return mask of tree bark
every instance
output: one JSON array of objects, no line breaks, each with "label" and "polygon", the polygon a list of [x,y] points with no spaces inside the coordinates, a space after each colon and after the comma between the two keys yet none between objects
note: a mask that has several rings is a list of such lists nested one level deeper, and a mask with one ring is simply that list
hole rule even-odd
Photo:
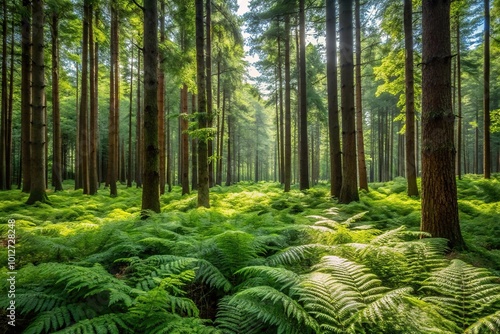
[{"label": "tree bark", "polygon": [[[206,20],[205,27],[206,33],[206,53],[205,51],[206,59],[205,58],[206,66],[206,80],[207,120],[207,124],[208,128],[213,128],[213,111],[212,76],[212,58],[211,54],[212,41],[211,28],[212,24],[211,15],[211,0],[205,0]],[[213,156],[213,140],[210,138],[207,143],[208,154],[209,160],[208,165],[208,169],[209,187],[213,187],[214,183],[214,172],[213,159],[210,158]]]},{"label": "tree bark", "polygon": [[21,61],[22,65],[21,82],[21,150],[22,184],[22,192],[30,193],[31,182],[30,171],[31,152],[30,148],[31,136],[32,105],[31,84],[31,58],[32,54],[31,41],[31,14],[32,6],[30,0],[23,0],[23,7],[21,21],[22,47]]},{"label": "tree bark", "polygon": [[181,155],[180,159],[181,167],[181,176],[182,195],[188,194],[190,193],[189,184],[189,161],[188,120],[188,88],[186,84],[184,84],[181,90],[181,114],[180,118],[181,132]]},{"label": "tree bark", "polygon": [[143,156],[143,136],[142,132],[143,124],[141,106],[141,78],[141,53],[139,50],[137,56],[137,77],[136,108],[136,164],[136,187],[141,189],[142,185],[142,178]]},{"label": "tree bark", "polygon": [[118,68],[118,12],[116,0],[111,0],[111,50],[110,83],[110,103],[109,126],[109,131],[108,138],[109,142],[108,161],[107,167],[108,169],[108,182],[110,186],[110,196],[114,197],[118,195],[116,182],[118,175],[118,167],[119,163],[118,156],[119,151],[118,144],[118,113],[119,101]]},{"label": "tree bark", "polygon": [[356,137],[355,111],[354,98],[354,77],[353,54],[353,25],[352,0],[339,0],[339,9],[340,13],[339,20],[340,42],[341,87],[342,133],[343,171],[342,187],[339,198],[339,203],[348,203],[359,200],[357,181]]},{"label": "tree bark", "polygon": [[[90,85],[90,114],[89,131],[90,138],[89,145],[89,195],[96,195],[99,186],[98,147],[98,95],[97,91],[98,77],[98,63],[97,54],[98,48],[94,36],[94,24],[93,17],[94,9],[93,5],[90,5],[89,10],[89,51],[90,71],[89,75]],[[97,13],[96,15],[96,25],[97,23]]]},{"label": "tree bark", "polygon": [[484,73],[483,84],[484,90],[483,95],[484,131],[483,160],[484,178],[489,179],[491,178],[491,152],[490,129],[490,35],[490,4],[489,0],[484,0]]},{"label": "tree bark", "polygon": [[33,98],[33,112],[31,132],[31,180],[30,194],[26,204],[32,205],[38,201],[43,202],[48,202],[48,198],[46,194],[46,162],[45,158],[46,130],[45,82],[44,73],[45,69],[44,60],[44,5],[43,0],[32,0],[33,18],[33,34],[32,38],[33,42],[32,67],[33,71],[33,84],[32,88]]},{"label": "tree bark", "polygon": [[133,177],[132,175],[133,167],[132,158],[133,154],[132,143],[132,123],[133,101],[133,65],[134,55],[133,51],[134,47],[132,45],[130,55],[131,60],[130,65],[130,81],[129,104],[129,115],[128,119],[129,123],[128,136],[128,146],[127,179],[127,187],[132,187],[132,181]]},{"label": "tree bark", "polygon": [[1,73],[2,71],[1,84],[2,88],[1,99],[1,115],[0,138],[0,190],[7,190],[6,179],[6,154],[7,132],[7,117],[8,105],[7,82],[7,1],[3,0],[2,3],[3,12],[2,25],[2,66]]},{"label": "tree bark", "polygon": [[309,188],[309,171],[308,148],[308,136],[307,132],[308,128],[307,123],[307,90],[306,71],[306,67],[305,22],[305,0],[299,0],[299,15],[300,37],[300,43],[299,47],[300,57],[299,75],[300,79],[299,86],[300,84],[300,116],[299,120],[300,126],[300,138],[299,142],[300,148],[299,150],[300,154],[300,172],[299,187],[301,191]]},{"label": "tree bark", "polygon": [[[198,173],[197,175],[198,167],[197,145],[197,138],[192,137],[191,142],[191,177],[192,175],[191,186],[192,190],[197,190],[198,184]],[[192,93],[191,98],[192,113],[193,115],[196,111],[196,95]]]},{"label": "tree bark", "polygon": [[338,99],[337,70],[337,46],[336,15],[335,0],[326,0],[326,23],[327,73],[328,101],[329,150],[330,154],[330,191],[332,197],[339,197],[342,184],[342,156],[340,140],[340,129],[339,122]]},{"label": "tree bark", "polygon": [[405,83],[406,105],[406,113],[405,111],[406,121],[405,145],[406,153],[406,167],[407,189],[408,196],[418,196],[418,189],[416,179],[415,152],[415,121],[414,98],[414,78],[413,55],[413,29],[412,0],[404,0],[404,22],[405,44]]},{"label": "tree bark", "polygon": [[456,58],[457,70],[457,111],[458,115],[457,126],[457,151],[456,172],[459,179],[463,178],[462,177],[462,168],[461,164],[462,160],[462,105],[461,101],[462,97],[461,88],[461,48],[460,25],[460,17],[461,16],[457,15],[456,28],[456,34],[457,54]]},{"label": "tree bark", "polygon": [[159,165],[158,121],[158,102],[157,98],[158,90],[158,12],[156,0],[145,0],[144,3],[144,148],[145,155],[144,162],[144,180],[142,196],[142,204],[143,216],[149,216],[144,210],[150,210],[156,212],[160,212]]},{"label": "tree bark", "polygon": [[82,186],[84,194],[89,194],[89,160],[88,137],[88,59],[88,55],[89,35],[88,37],[89,25],[89,4],[88,0],[84,0],[84,7],[83,29],[82,52],[82,62],[81,85],[80,104],[79,125],[80,166],[80,170],[82,177]]},{"label": "tree bark", "polygon": [[424,0],[422,17],[423,39],[422,100],[422,213],[421,230],[429,233],[434,237],[448,238],[450,247],[459,249],[465,246],[460,230],[458,211],[456,183],[454,170],[455,158],[454,135],[453,136],[454,118],[451,101],[451,66],[450,25],[450,0],[437,1],[431,0]]},{"label": "tree bark", "polygon": [[[166,174],[165,167],[166,159],[165,152],[166,154],[165,143],[165,116],[164,111],[165,89],[165,75],[163,69],[162,64],[164,57],[163,52],[160,51],[159,54],[160,60],[159,64],[158,79],[158,123],[159,127],[158,131],[159,139],[159,148],[160,152],[159,159],[159,179],[160,193],[161,195],[165,193],[166,179]],[[165,1],[161,0],[161,5],[160,28],[160,42],[164,44],[165,38]]]},{"label": "tree bark", "polygon": [[368,185],[365,155],[364,147],[363,124],[362,95],[361,68],[361,31],[360,8],[360,4],[359,0],[355,0],[356,43],[356,122],[357,144],[359,185],[360,189],[368,191]]},{"label": "tree bark", "polygon": [[[203,0],[195,0],[195,4],[196,16],[195,20],[196,26],[196,52],[197,74],[198,102],[198,126],[201,132],[206,130],[208,126],[207,104],[206,93],[206,78],[205,69],[204,46]],[[198,198],[197,202],[198,207],[210,207],[209,200],[209,184],[208,161],[208,136],[203,135],[198,141]]]}]

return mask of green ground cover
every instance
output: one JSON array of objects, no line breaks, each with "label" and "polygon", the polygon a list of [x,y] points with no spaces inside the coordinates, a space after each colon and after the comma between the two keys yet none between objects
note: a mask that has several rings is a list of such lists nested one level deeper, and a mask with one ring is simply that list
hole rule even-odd
[{"label": "green ground cover", "polygon": [[[462,231],[469,250],[459,253],[447,251],[445,240],[423,237],[418,231],[420,222],[420,199],[405,196],[405,179],[370,184],[370,192],[361,194],[360,202],[340,206],[328,196],[328,186],[321,184],[303,193],[294,188],[288,195],[275,183],[245,183],[211,189],[211,209],[196,208],[196,195],[181,196],[179,188],[161,198],[162,213],[145,220],[140,219],[140,189],[119,187],[119,198],[110,198],[104,189],[96,196],[84,196],[67,183],[63,192],[49,193],[51,204],[25,205],[26,195],[17,190],[0,193],[1,259],[8,259],[7,239],[8,219],[16,219],[16,332],[37,333],[274,333],[495,333],[500,327],[500,175],[487,181],[478,176],[468,175],[458,182],[459,205]],[[1,268],[2,277],[0,302],[6,319],[8,283],[5,278],[8,271],[5,263]]]}]

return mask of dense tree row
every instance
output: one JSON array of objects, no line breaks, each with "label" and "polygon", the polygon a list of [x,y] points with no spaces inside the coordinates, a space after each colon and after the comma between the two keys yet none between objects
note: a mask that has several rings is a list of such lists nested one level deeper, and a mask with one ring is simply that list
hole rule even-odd
[{"label": "dense tree row", "polygon": [[[143,209],[159,211],[158,197],[179,183],[184,194],[198,190],[198,206],[209,206],[209,187],[246,180],[273,180],[281,182],[287,192],[294,183],[304,190],[323,179],[331,182],[331,194],[345,204],[358,198],[358,188],[368,190],[367,182],[385,181],[400,175],[408,179],[408,195],[418,195],[416,177],[426,173],[429,146],[435,145],[436,136],[447,133],[448,160],[457,158],[451,167],[459,177],[464,173],[483,173],[486,178],[500,169],[500,96],[497,88],[498,64],[489,60],[500,52],[494,29],[500,24],[498,2],[454,1],[440,30],[451,35],[438,43],[426,35],[425,14],[431,3],[388,1],[383,4],[373,1],[250,1],[250,12],[242,18],[236,15],[236,1],[173,1],[131,2],[86,0],[2,1],[0,188],[9,189],[15,184],[30,195],[28,202],[47,201],[45,190],[51,184],[56,192],[62,189],[62,180],[75,179],[75,187],[92,196],[104,184],[113,196],[118,196],[117,182],[144,187]],[[434,111],[426,115],[425,70],[429,70],[425,53],[426,41],[451,46],[444,51],[451,73],[443,69],[451,101],[446,106],[447,130],[435,135]],[[250,52],[258,56],[259,90],[244,81],[243,44],[241,26],[246,21]],[[422,182],[436,183],[431,176]]]}]

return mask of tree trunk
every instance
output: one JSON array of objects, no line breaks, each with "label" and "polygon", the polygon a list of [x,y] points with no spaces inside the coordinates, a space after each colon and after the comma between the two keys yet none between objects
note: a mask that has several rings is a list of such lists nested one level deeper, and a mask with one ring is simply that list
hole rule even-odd
[{"label": "tree trunk", "polygon": [[31,181],[30,194],[26,204],[32,205],[38,201],[43,202],[48,202],[46,191],[46,162],[45,158],[46,130],[45,82],[44,73],[45,68],[44,61],[44,7],[43,0],[32,0],[33,16],[33,49],[32,58],[33,80],[32,93],[33,91],[33,112],[31,132],[31,160],[30,164],[31,170]]},{"label": "tree trunk", "polygon": [[30,192],[31,181],[30,172],[31,150],[30,152],[31,132],[32,108],[31,81],[31,58],[32,54],[31,43],[31,10],[32,6],[30,0],[23,0],[23,7],[21,21],[22,47],[21,61],[22,65],[21,82],[21,152],[22,186],[22,192]]},{"label": "tree trunk", "polygon": [[[206,53],[205,51],[206,59],[206,80],[207,120],[207,124],[208,128],[213,128],[213,108],[212,85],[212,61],[211,50],[212,44],[211,37],[212,39],[211,32],[212,27],[211,18],[211,0],[205,0],[206,18],[205,22],[206,46]],[[213,140],[209,139],[207,143],[208,154],[209,160],[208,165],[208,169],[209,187],[213,187],[215,182],[214,177],[214,172],[213,159],[210,158],[213,156]]]},{"label": "tree trunk", "polygon": [[62,149],[60,119],[59,90],[59,14],[55,11],[51,13],[52,21],[51,29],[52,51],[52,106],[53,116],[52,114],[53,122],[53,152],[52,175],[52,182],[55,191],[63,191],[62,182]]},{"label": "tree trunk", "polygon": [[361,31],[360,8],[359,0],[355,0],[355,11],[356,33],[356,119],[357,127],[356,131],[357,135],[357,144],[359,185],[360,189],[368,191],[368,185],[365,155],[364,148],[363,125],[362,97],[361,76]]},{"label": "tree trunk", "polygon": [[136,116],[136,179],[136,187],[138,188],[142,187],[143,153],[143,138],[142,131],[143,125],[141,105],[141,70],[141,53],[139,50],[137,56],[137,75],[136,110],[137,115]]},{"label": "tree trunk", "polygon": [[[192,178],[192,190],[197,190],[198,182],[198,177],[197,173],[198,167],[197,146],[197,138],[192,138],[191,143],[191,150],[192,154],[191,156],[192,174],[191,172]],[[191,98],[192,113],[193,115],[196,111],[196,95],[192,93]]]},{"label": "tree trunk", "polygon": [[342,154],[341,150],[338,103],[337,68],[337,42],[336,19],[335,0],[326,0],[326,23],[327,73],[328,97],[328,113],[330,164],[330,191],[332,197],[339,197],[342,184]]},{"label": "tree trunk", "polygon": [[226,89],[224,86],[222,94],[222,108],[221,121],[220,130],[219,137],[220,135],[219,142],[218,156],[217,173],[217,184],[220,185],[222,184],[222,171],[223,173],[222,165],[223,147],[225,121],[226,103]]},{"label": "tree trunk", "polygon": [[357,184],[356,134],[354,92],[353,43],[353,25],[352,0],[339,0],[339,9],[340,13],[339,20],[340,42],[341,88],[342,130],[342,149],[344,157],[343,162],[343,175],[341,192],[339,198],[339,203],[348,203],[359,200]]},{"label": "tree trunk", "polygon": [[[89,195],[96,195],[99,186],[98,149],[98,95],[97,91],[98,77],[97,42],[95,42],[93,16],[94,10],[93,5],[90,5],[89,12],[89,49],[90,71],[89,80],[90,78],[90,119],[89,126],[90,124],[89,160]],[[96,25],[97,23],[97,15],[96,13]]]},{"label": "tree trunk", "polygon": [[448,238],[450,247],[459,249],[465,247],[460,230],[458,211],[456,184],[454,170],[455,154],[453,128],[454,124],[454,117],[451,105],[451,61],[452,57],[450,43],[450,0],[438,1],[424,0],[422,17],[423,37],[422,101],[422,215],[421,230],[429,233],[434,237]]},{"label": "tree trunk", "polygon": [[406,166],[407,192],[408,196],[418,196],[418,189],[416,179],[415,152],[415,122],[414,99],[414,79],[413,56],[413,33],[412,4],[412,0],[404,0],[404,22],[405,44],[405,83],[406,105],[406,134],[405,138],[406,158]]},{"label": "tree trunk", "polygon": [[[291,157],[292,153],[291,140],[291,86],[290,53],[290,16],[288,13],[285,17],[285,41],[284,39],[285,47],[285,106],[284,149],[283,153],[284,157],[284,191],[289,193],[291,186],[291,178],[292,166]],[[281,85],[280,90],[281,92]]]},{"label": "tree trunk", "polygon": [[132,128],[133,96],[133,66],[134,54],[133,52],[134,46],[131,47],[130,56],[131,60],[130,61],[130,81],[129,104],[129,117],[128,122],[129,120],[128,139],[128,147],[127,180],[127,187],[132,187],[132,180],[133,178],[132,173],[133,169],[132,156],[133,151],[132,146]]},{"label": "tree trunk", "polygon": [[7,113],[8,105],[7,82],[7,1],[3,0],[2,3],[3,10],[2,27],[2,67],[1,71],[2,73],[1,84],[2,88],[1,99],[1,116],[0,139],[0,190],[7,190],[6,181],[6,157]]},{"label": "tree trunk", "polygon": [[144,162],[144,180],[142,196],[142,204],[143,216],[148,216],[145,210],[160,212],[159,166],[158,122],[158,102],[157,98],[158,86],[158,13],[156,0],[145,0],[144,3],[144,148],[145,155]]},{"label": "tree trunk", "polygon": [[15,46],[15,23],[16,25],[14,18],[12,18],[11,23],[11,36],[10,53],[9,96],[8,101],[7,122],[6,145],[6,189],[11,191],[12,179],[13,175],[12,170],[12,165],[14,160],[15,154],[12,138],[12,129],[13,107],[13,92],[15,63],[14,60],[15,52],[14,54]]},{"label": "tree trunk", "polygon": [[108,162],[107,166],[108,172],[108,182],[110,186],[110,196],[114,197],[118,195],[116,182],[118,175],[118,167],[119,163],[118,156],[119,151],[118,148],[118,113],[119,101],[118,68],[118,12],[116,0],[111,1],[111,55],[110,78],[110,103],[109,126],[109,132],[108,137],[109,141]]},{"label": "tree trunk", "polygon": [[[206,77],[205,70],[204,47],[204,30],[203,19],[204,15],[203,10],[203,0],[195,0],[196,16],[195,22],[196,24],[196,52],[197,74],[198,100],[198,126],[201,131],[205,131],[208,126],[207,103],[206,94]],[[198,201],[197,206],[210,207],[209,200],[209,184],[208,161],[208,137],[203,138],[199,138],[198,143]]]},{"label": "tree trunk", "polygon": [[181,114],[180,118],[181,130],[181,155],[180,159],[181,167],[181,176],[182,195],[190,193],[189,186],[189,157],[188,124],[188,89],[186,84],[184,84],[181,90]]},{"label": "tree trunk", "polygon": [[305,18],[305,0],[299,0],[299,14],[300,36],[300,47],[299,45],[300,59],[299,73],[300,81],[299,83],[300,87],[300,116],[299,120],[300,126],[300,137],[299,141],[300,149],[299,148],[300,156],[300,175],[299,186],[301,191],[309,188],[309,181],[308,138],[307,129],[308,131],[307,120],[307,98],[306,65]]},{"label": "tree trunk", "polygon": [[89,194],[89,160],[88,137],[88,57],[88,52],[89,38],[88,34],[89,26],[89,17],[92,13],[89,13],[89,5],[88,0],[84,1],[83,37],[82,46],[82,63],[81,86],[80,102],[79,127],[80,162],[80,169],[82,177],[82,186],[84,194]]},{"label": "tree trunk", "polygon": [[[285,153],[286,149],[284,124],[285,120],[284,111],[283,88],[282,62],[281,47],[281,37],[282,36],[278,35],[277,43],[278,61],[277,73],[278,77],[278,88],[279,106],[278,139],[279,150],[281,154],[280,157],[280,183],[284,184],[285,191],[289,191],[286,184],[286,173],[285,169],[287,168],[285,160]],[[285,103],[289,103],[290,101],[285,98]],[[285,54],[285,63],[287,60]],[[285,34],[287,33],[285,26]],[[289,63],[289,56],[288,61]]]},{"label": "tree trunk", "polygon": [[[228,112],[227,115],[227,125],[228,129],[227,134],[227,157],[226,176],[226,180],[225,185],[229,187],[232,183],[232,175],[233,177],[232,168],[232,150],[231,146],[232,138],[232,125],[230,112]],[[229,99],[229,103],[228,103],[230,106],[230,96],[227,98]]]},{"label": "tree trunk", "polygon": [[483,160],[484,178],[489,179],[491,178],[491,152],[490,129],[490,4],[489,0],[484,0],[484,73],[483,84],[484,90],[483,95],[484,131]]},{"label": "tree trunk", "polygon": [[[165,117],[164,110],[165,88],[165,76],[162,64],[164,57],[163,53],[160,49],[159,55],[160,59],[158,75],[158,122],[159,130],[158,128],[159,142],[159,171],[159,181],[160,193],[161,195],[165,193],[166,179],[165,180],[166,175],[165,168],[166,159],[165,155],[166,151],[165,146]],[[165,39],[165,1],[163,0],[161,2],[160,31],[160,43],[164,43]]]}]

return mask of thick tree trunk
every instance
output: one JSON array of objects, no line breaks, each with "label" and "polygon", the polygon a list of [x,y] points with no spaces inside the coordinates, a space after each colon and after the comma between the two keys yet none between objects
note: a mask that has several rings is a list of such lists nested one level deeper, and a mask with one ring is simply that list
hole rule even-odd
[{"label": "thick tree trunk", "polygon": [[354,77],[353,54],[353,25],[352,0],[339,0],[339,9],[340,13],[339,20],[340,42],[341,87],[342,133],[343,172],[342,186],[339,198],[339,203],[348,203],[359,200],[357,181],[356,137],[355,111],[354,98]]},{"label": "thick tree trunk", "polygon": [[[196,16],[195,22],[196,24],[196,52],[197,74],[198,100],[198,126],[201,131],[204,131],[208,126],[207,104],[206,93],[206,78],[205,69],[204,46],[204,27],[203,20],[204,16],[203,9],[203,0],[195,0]],[[210,207],[209,200],[209,184],[208,161],[208,138],[199,138],[198,143],[198,201],[197,206]]]},{"label": "thick tree trunk", "polygon": [[483,160],[484,178],[489,179],[491,178],[491,152],[490,129],[490,8],[490,4],[489,0],[484,0],[484,72],[483,85],[484,91],[483,95],[484,131]]},{"label": "thick tree trunk", "polygon": [[284,147],[284,191],[286,192],[290,191],[291,185],[291,178],[292,166],[291,157],[292,153],[291,138],[291,85],[290,52],[290,16],[288,13],[285,17],[285,41],[284,39],[285,47],[285,106]]},{"label": "thick tree trunk", "polygon": [[32,109],[31,80],[31,57],[32,53],[31,44],[31,0],[23,0],[23,7],[21,21],[22,47],[21,62],[22,66],[21,81],[21,151],[22,187],[22,192],[30,192],[31,180],[30,173],[31,149],[30,151],[31,131]]},{"label": "thick tree trunk", "polygon": [[360,8],[360,4],[359,0],[355,0],[355,11],[356,33],[356,122],[357,144],[359,185],[360,189],[368,191],[368,185],[365,155],[364,147],[363,124],[362,97],[361,76],[361,31]]},{"label": "thick tree trunk", "polygon": [[30,163],[31,171],[31,180],[30,195],[26,204],[33,204],[38,201],[47,203],[48,199],[46,193],[46,162],[45,158],[46,130],[45,82],[44,73],[45,68],[44,61],[44,7],[43,0],[32,0],[33,12],[33,51],[32,58],[33,80],[32,93],[33,91],[33,112],[31,132],[31,159]]},{"label": "thick tree trunk", "polygon": [[53,122],[53,152],[52,175],[52,182],[55,191],[63,191],[62,182],[62,149],[60,119],[59,90],[59,14],[55,11],[51,14],[52,20],[51,30],[52,50],[52,106],[53,116],[52,114]]},{"label": "thick tree trunk", "polygon": [[300,126],[299,130],[300,132],[299,146],[300,158],[300,175],[299,186],[301,191],[309,188],[309,181],[308,138],[307,129],[308,131],[307,120],[307,93],[306,70],[306,65],[305,18],[305,0],[299,0],[299,14],[300,36],[300,47],[299,45],[300,59],[299,73],[300,81],[299,83],[300,87],[300,116],[299,120]]},{"label": "thick tree trunk", "polygon": [[158,84],[158,13],[156,0],[145,0],[144,3],[144,144],[143,148],[145,153],[144,164],[144,180],[142,196],[142,204],[143,216],[148,216],[145,210],[149,210],[160,213],[159,165],[158,123],[158,102],[157,98]]},{"label": "thick tree trunk", "polygon": [[337,40],[336,19],[335,0],[326,0],[326,22],[327,74],[328,96],[328,113],[330,165],[330,191],[332,197],[339,197],[342,184],[342,156],[340,140],[340,129],[339,122],[338,99],[337,70]]},{"label": "thick tree trunk", "polygon": [[421,230],[429,233],[434,237],[448,238],[450,247],[459,249],[465,247],[460,230],[458,211],[456,183],[454,170],[455,158],[454,135],[453,136],[454,118],[451,103],[451,66],[450,25],[450,0],[438,1],[424,0],[422,19],[423,35],[422,104],[422,215]]},{"label": "thick tree trunk", "polygon": [[404,0],[404,21],[405,43],[405,83],[406,105],[406,133],[405,138],[407,191],[408,196],[418,196],[418,189],[416,179],[415,148],[415,122],[414,99],[414,79],[413,56],[413,37],[412,0]]}]

